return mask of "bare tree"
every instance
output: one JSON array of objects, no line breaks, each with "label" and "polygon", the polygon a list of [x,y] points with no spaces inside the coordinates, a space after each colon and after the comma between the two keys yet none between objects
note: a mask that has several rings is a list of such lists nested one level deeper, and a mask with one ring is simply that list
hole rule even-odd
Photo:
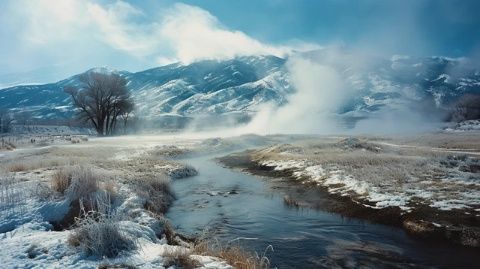
[{"label": "bare tree", "polygon": [[123,114],[122,112],[121,117],[123,121],[123,131],[125,135],[127,132],[127,125],[128,121],[131,117],[134,112],[134,107],[135,109],[133,102],[125,102],[122,104],[122,108]]},{"label": "bare tree", "polygon": [[133,100],[126,86],[127,82],[126,79],[117,74],[108,74],[93,72],[89,72],[84,74],[80,77],[81,87],[65,87],[63,90],[71,96],[73,103],[77,110],[79,118],[82,120],[91,122],[95,128],[99,136],[112,135],[115,130],[117,118],[125,113],[131,113],[128,108],[133,106]]}]

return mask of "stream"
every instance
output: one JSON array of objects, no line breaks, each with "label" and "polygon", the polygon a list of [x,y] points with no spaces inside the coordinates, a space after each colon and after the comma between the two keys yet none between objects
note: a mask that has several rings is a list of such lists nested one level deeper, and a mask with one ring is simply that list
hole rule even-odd
[{"label": "stream", "polygon": [[[421,241],[409,236],[400,228],[376,224],[314,209],[305,209],[285,206],[283,199],[285,193],[276,189],[271,180],[224,168],[214,161],[210,155],[182,160],[197,168],[200,174],[190,178],[175,180],[172,185],[177,197],[167,216],[181,233],[190,234],[202,234],[208,229],[215,234],[215,238],[225,245],[232,241],[262,255],[265,251],[271,263],[271,268],[479,268],[480,259],[478,250]],[[273,252],[267,248],[270,244],[273,248]]]}]

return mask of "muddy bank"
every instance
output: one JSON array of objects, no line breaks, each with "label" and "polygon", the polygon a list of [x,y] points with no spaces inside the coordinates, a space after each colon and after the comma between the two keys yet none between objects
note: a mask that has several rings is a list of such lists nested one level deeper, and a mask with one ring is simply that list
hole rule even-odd
[{"label": "muddy bank", "polygon": [[287,194],[286,203],[292,206],[315,208],[343,215],[343,216],[364,219],[373,222],[401,227],[413,236],[425,240],[446,242],[469,247],[480,247],[480,218],[461,209],[441,210],[413,202],[409,203],[412,209],[406,212],[397,206],[390,206],[379,209],[372,204],[358,197],[336,193],[331,193],[326,187],[306,181],[301,181],[294,175],[295,169],[276,170],[272,167],[263,165],[252,157],[253,151],[247,151],[222,157],[217,159],[224,166],[235,169],[240,169],[246,172],[269,178],[270,182],[274,183],[274,187]]}]

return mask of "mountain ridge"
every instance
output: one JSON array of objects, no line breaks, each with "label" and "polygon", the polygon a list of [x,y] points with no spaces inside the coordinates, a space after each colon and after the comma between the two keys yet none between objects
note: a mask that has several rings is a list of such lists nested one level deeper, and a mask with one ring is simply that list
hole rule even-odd
[{"label": "mountain ridge", "polygon": [[[281,106],[287,103],[290,97],[296,90],[291,84],[287,64],[288,58],[266,55],[264,56],[244,56],[226,60],[204,60],[185,65],[177,63],[136,72],[109,69],[104,67],[90,69],[85,72],[115,72],[125,77],[137,105],[137,114],[145,118],[152,119],[164,116],[185,117],[193,117],[203,115],[222,115],[235,114],[254,115],[264,104],[271,103]],[[301,56],[317,63],[330,66],[339,72],[347,85],[354,92],[342,106],[338,108],[338,114],[354,117],[365,117],[385,107],[393,107],[406,104],[414,105],[432,102],[437,109],[445,108],[465,93],[480,93],[480,72],[475,68],[464,63],[465,59],[455,59],[444,57],[418,57],[396,56],[388,58],[369,59],[369,64],[356,64],[363,59],[347,53],[333,53],[323,50],[302,53]],[[69,96],[62,91],[64,86],[79,86],[79,79],[81,73],[57,82],[38,85],[21,85],[0,89],[0,109],[27,115],[39,119],[72,118],[73,112]]]}]

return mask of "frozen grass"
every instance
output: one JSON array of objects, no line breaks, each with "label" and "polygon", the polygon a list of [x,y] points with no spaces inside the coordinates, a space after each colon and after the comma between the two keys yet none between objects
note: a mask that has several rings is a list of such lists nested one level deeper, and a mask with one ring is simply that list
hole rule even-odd
[{"label": "frozen grass", "polygon": [[174,268],[179,267],[185,269],[193,269],[201,267],[201,266],[200,262],[192,258],[191,257],[192,252],[190,249],[182,248],[177,248],[173,249],[170,249],[162,253],[162,256],[166,258],[163,264],[165,267],[169,268],[173,266],[176,267]]},{"label": "frozen grass", "polygon": [[56,171],[52,174],[51,184],[51,188],[55,191],[60,192],[58,193],[64,194],[67,189],[70,185],[72,181],[72,174],[65,168],[63,168]]},{"label": "frozen grass", "polygon": [[118,185],[112,180],[106,180],[101,184],[101,188],[107,193],[112,201],[114,201],[118,196]]},{"label": "frozen grass", "polygon": [[68,166],[59,168],[53,172],[50,182],[50,188],[59,193],[68,197],[73,200],[83,197],[100,189],[106,192],[112,200],[115,200],[118,195],[118,185],[113,181],[109,175],[100,172],[91,166],[87,165],[81,165],[79,166]]},{"label": "frozen grass", "polygon": [[398,139],[397,143],[406,144],[422,146],[426,146],[438,148],[453,149],[459,149],[466,150],[473,149],[479,151],[480,149],[480,138],[478,140],[479,132],[467,132],[463,133],[456,133],[452,134],[444,133],[439,133],[424,135],[420,135]]},{"label": "frozen grass", "polygon": [[42,169],[62,166],[76,164],[81,163],[75,158],[70,158],[51,156],[45,157],[47,156],[41,156],[34,155],[36,156],[30,156],[26,158],[10,160],[7,160],[2,163],[6,167],[8,171],[13,172],[21,172],[30,171],[38,169]]},{"label": "frozen grass", "polygon": [[170,187],[170,180],[168,176],[164,174],[158,174],[154,177],[148,177],[139,179],[134,182],[135,186],[135,190],[139,196],[145,198],[145,202],[144,207],[148,210],[156,214],[164,214],[168,209],[170,205],[174,200],[174,196],[172,191]]},{"label": "frozen grass", "polygon": [[15,213],[15,212],[19,213],[21,212],[24,204],[29,195],[29,191],[12,175],[9,175],[4,173],[0,173],[0,213],[8,213],[6,212]]},{"label": "frozen grass", "polygon": [[[70,183],[64,191],[65,195],[73,201],[86,196],[98,190],[99,188],[100,175],[94,171],[91,167],[87,166],[75,166],[70,168],[70,169],[67,173],[68,176],[66,177],[67,181],[66,183]],[[64,186],[64,183],[60,184]]]},{"label": "frozen grass", "polygon": [[262,165],[280,171],[289,169],[298,180],[311,182],[328,188],[329,192],[362,199],[379,208],[391,206],[398,206],[405,210],[410,210],[412,203],[422,203],[439,209],[448,210],[455,208],[476,210],[480,208],[480,186],[477,171],[480,163],[476,157],[459,157],[448,151],[444,152],[432,148],[411,146],[399,147],[382,141],[378,142],[365,139],[338,139],[336,143],[317,141],[300,142],[294,145],[282,145],[270,147],[252,152],[252,159]]},{"label": "frozen grass", "polygon": [[240,269],[265,269],[270,268],[270,262],[267,257],[267,253],[269,250],[273,251],[273,248],[270,246],[266,248],[264,252],[261,256],[256,253],[252,253],[247,251],[239,245],[227,244],[229,245],[224,246],[217,241],[205,240],[201,240],[194,245],[193,253],[200,255],[204,255],[218,257],[224,260],[235,268]]},{"label": "frozen grass", "polygon": [[24,163],[18,162],[20,163],[13,163],[8,165],[8,171],[13,172],[19,172],[28,170],[28,168],[26,164]]},{"label": "frozen grass", "polygon": [[153,156],[158,157],[175,158],[187,155],[187,154],[191,153],[191,150],[186,148],[181,148],[177,146],[173,145],[164,145],[160,146],[157,146],[149,153]]},{"label": "frozen grass", "polygon": [[135,249],[137,244],[135,236],[129,234],[125,228],[121,225],[121,217],[112,209],[108,195],[97,195],[94,200],[94,210],[87,211],[82,201],[80,202],[82,214],[82,217],[78,218],[75,225],[76,227],[71,233],[68,239],[69,245],[79,248],[89,255],[93,255],[99,257],[115,257],[124,251],[129,251]]},{"label": "frozen grass", "polygon": [[177,244],[176,243],[175,237],[176,233],[170,221],[166,220],[165,220],[163,224],[164,228],[165,239],[167,240],[168,244],[173,245]]}]

